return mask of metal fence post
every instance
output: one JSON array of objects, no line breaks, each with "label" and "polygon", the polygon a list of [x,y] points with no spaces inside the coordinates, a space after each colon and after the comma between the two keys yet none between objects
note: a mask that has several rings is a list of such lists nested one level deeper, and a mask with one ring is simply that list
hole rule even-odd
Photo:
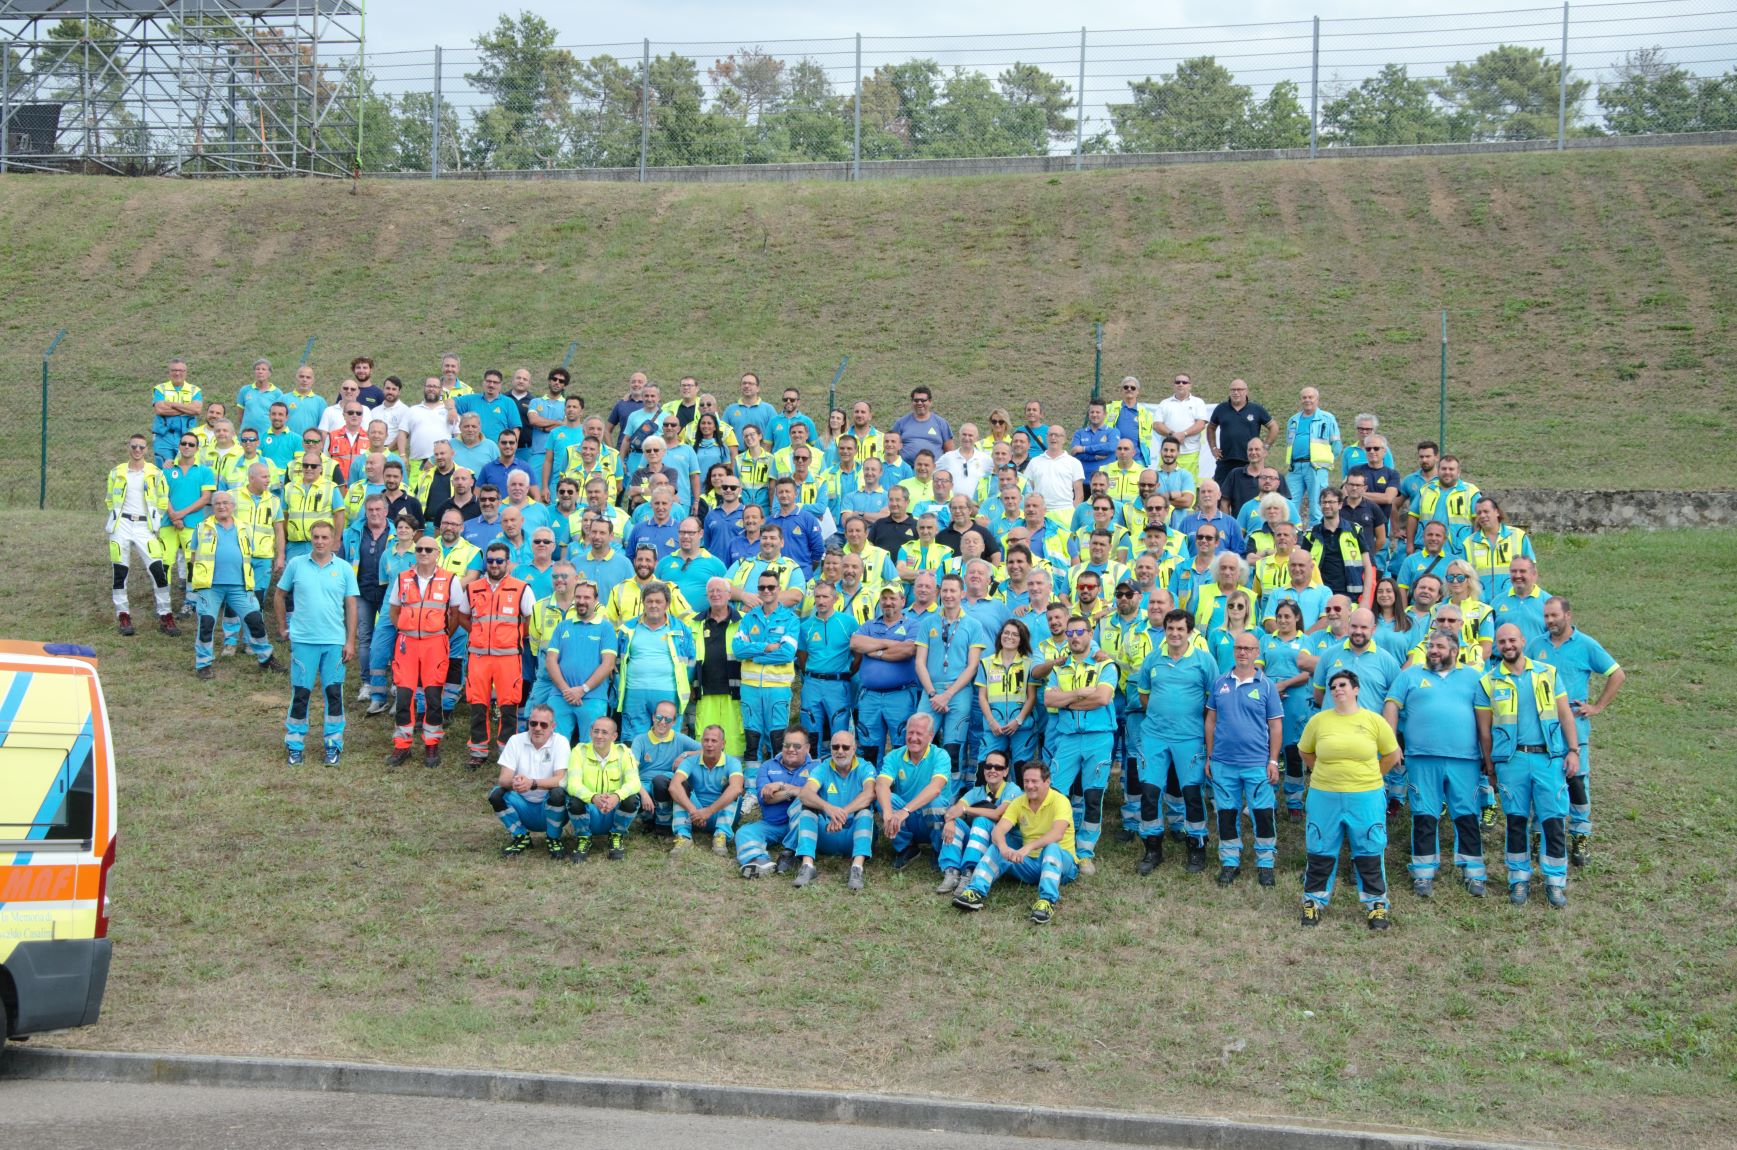
[{"label": "metal fence post", "polygon": [[1082,25],[1080,37],[1080,47],[1076,96],[1076,136],[1074,150],[1074,167],[1077,172],[1082,169],[1083,134],[1085,115],[1084,90],[1085,76],[1087,29]]},{"label": "metal fence post", "polygon": [[1562,22],[1562,43],[1559,64],[1559,106],[1558,151],[1565,150],[1566,130],[1566,86],[1569,21],[1569,3],[1564,0]]},{"label": "metal fence post", "polygon": [[1316,159],[1318,150],[1318,121],[1320,24],[1320,19],[1318,15],[1313,18],[1312,56],[1311,73],[1311,121],[1309,151],[1311,159]]},{"label": "metal fence post", "polygon": [[436,44],[434,53],[433,103],[431,129],[431,164],[430,173],[431,179],[438,179],[440,172],[440,161],[442,106],[442,48]]},{"label": "metal fence post", "polygon": [[66,329],[60,329],[42,356],[39,486],[39,510],[45,509],[46,497],[46,481],[48,457],[48,412],[49,390],[49,361],[65,334]]},{"label": "metal fence post", "polygon": [[855,35],[855,86],[852,165],[852,182],[860,181],[862,106],[862,38],[860,32]]},{"label": "metal fence post", "polygon": [[0,48],[0,174],[7,173],[9,166],[9,138],[11,109],[10,48]]},{"label": "metal fence post", "polygon": [[650,49],[649,37],[644,40],[642,66],[642,111],[641,138],[638,177],[641,184],[647,180],[647,157],[649,146],[650,108],[650,83],[649,79]]}]

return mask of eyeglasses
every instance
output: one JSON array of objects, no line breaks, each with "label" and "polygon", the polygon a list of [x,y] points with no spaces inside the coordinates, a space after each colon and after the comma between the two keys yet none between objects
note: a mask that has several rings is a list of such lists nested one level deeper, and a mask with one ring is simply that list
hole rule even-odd
[{"label": "eyeglasses", "polygon": [[538,720],[532,719],[527,721],[527,727],[531,729],[545,729],[553,727],[553,722],[546,720]]}]

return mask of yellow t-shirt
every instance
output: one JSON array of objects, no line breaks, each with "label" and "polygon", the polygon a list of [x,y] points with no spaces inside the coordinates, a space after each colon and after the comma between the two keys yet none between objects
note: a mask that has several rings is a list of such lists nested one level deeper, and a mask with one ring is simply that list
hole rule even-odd
[{"label": "yellow t-shirt", "polygon": [[1044,800],[1035,810],[1031,807],[1029,799],[1023,792],[1009,804],[1000,821],[1003,827],[1018,826],[1023,843],[1031,843],[1047,834],[1058,819],[1066,821],[1069,825],[1059,843],[1062,849],[1076,858],[1072,806],[1067,797],[1052,787]]},{"label": "yellow t-shirt", "polygon": [[1348,716],[1329,709],[1310,718],[1298,743],[1299,750],[1317,756],[1309,785],[1313,788],[1333,792],[1357,792],[1382,789],[1383,781],[1380,758],[1398,749],[1397,737],[1383,718],[1365,709]]}]

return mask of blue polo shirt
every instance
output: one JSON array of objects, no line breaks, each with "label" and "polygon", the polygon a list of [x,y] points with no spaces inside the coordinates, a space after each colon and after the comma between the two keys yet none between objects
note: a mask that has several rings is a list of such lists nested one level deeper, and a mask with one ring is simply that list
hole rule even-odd
[{"label": "blue polo shirt", "polygon": [[859,757],[853,759],[852,767],[847,772],[841,772],[831,758],[816,760],[809,776],[809,782],[817,785],[818,796],[824,801],[838,807],[846,806],[861,796],[865,786],[873,783],[876,777],[875,767]]},{"label": "blue polo shirt", "polygon": [[[637,761],[642,782],[651,777],[671,777],[675,771],[674,763],[677,757],[687,752],[700,750],[700,744],[692,738],[674,730],[667,739],[656,740],[650,730],[634,738],[630,748]],[[691,770],[693,760],[688,763]]]},{"label": "blue polo shirt", "polygon": [[[599,665],[603,653],[617,651],[618,641],[614,627],[606,621],[596,620],[585,622],[568,618],[560,623],[549,642],[549,648],[557,652],[557,663],[564,679],[571,688],[583,683]],[[605,678],[585,696],[585,702],[607,697],[609,679]]]},{"label": "blue polo shirt", "polygon": [[589,548],[579,555],[570,559],[578,575],[596,585],[600,601],[606,599],[609,589],[634,577],[631,562],[620,550],[612,547],[607,556],[601,559],[591,558]]},{"label": "blue polo shirt", "polygon": [[1114,457],[1115,446],[1120,437],[1114,427],[1107,426],[1097,429],[1082,427],[1073,433],[1071,446],[1083,449],[1078,456],[1088,485],[1093,475]]},{"label": "blue polo shirt", "polygon": [[1422,666],[1412,666],[1401,671],[1387,691],[1385,701],[1399,705],[1399,734],[1403,737],[1407,754],[1476,761],[1480,756],[1474,707],[1480,691],[1480,672],[1474,668],[1455,666],[1445,673],[1430,671]]},{"label": "blue polo shirt", "polygon": [[1495,598],[1491,605],[1494,610],[1493,625],[1497,628],[1505,624],[1515,624],[1520,628],[1528,645],[1548,638],[1543,613],[1544,604],[1550,596],[1542,587],[1534,586],[1532,595],[1525,597],[1516,596],[1511,589],[1506,593]]},{"label": "blue polo shirt", "polygon": [[712,554],[700,554],[691,559],[684,558],[679,552],[664,557],[656,564],[655,573],[659,579],[675,584],[689,605],[704,605],[706,586],[710,579],[727,577],[727,570],[722,562]]},{"label": "blue polo shirt", "polygon": [[[1549,664],[1556,669],[1559,687],[1573,704],[1589,701],[1591,675],[1608,675],[1618,668],[1618,664],[1598,641],[1576,627],[1561,645],[1554,645],[1547,634],[1527,644],[1526,653],[1533,660]],[[1590,729],[1590,719],[1577,716],[1577,728],[1584,748]]]},{"label": "blue polo shirt", "polygon": [[[916,684],[915,659],[892,662],[876,656],[864,656],[858,674],[859,685],[865,690],[895,690],[908,688]],[[857,629],[857,633],[866,637],[892,641],[916,641],[916,627],[907,616],[901,615],[899,619],[889,624],[878,615]]]},{"label": "blue polo shirt", "polygon": [[226,528],[216,524],[216,545],[212,578],[213,586],[244,585],[243,560],[237,526],[233,525]]},{"label": "blue polo shirt", "polygon": [[1256,668],[1252,681],[1238,683],[1234,671],[1219,676],[1205,702],[1205,707],[1216,714],[1212,762],[1235,767],[1264,767],[1271,757],[1268,724],[1273,719],[1282,719],[1283,713],[1279,693],[1271,680]]},{"label": "blue polo shirt", "polygon": [[[757,772],[755,785],[757,790],[775,783],[793,786],[800,790],[804,786],[817,763],[813,760],[808,760],[799,768],[793,770],[785,765],[781,756],[775,756],[760,764]],[[761,812],[760,821],[770,827],[787,828],[789,824],[789,814],[791,806],[796,803],[795,799],[767,804],[757,793]],[[767,836],[769,841],[780,836]]]},{"label": "blue polo shirt", "polygon": [[883,759],[876,778],[889,781],[895,809],[904,807],[936,778],[950,781],[952,768],[948,756],[938,746],[931,744],[921,759],[912,764],[907,748],[901,746]]},{"label": "blue polo shirt", "polygon": [[937,462],[945,450],[946,441],[954,438],[953,430],[947,420],[933,413],[925,419],[919,419],[911,412],[906,412],[895,421],[891,429],[901,436],[901,461],[907,465],[913,465],[920,450],[929,450]]},{"label": "blue polo shirt", "polygon": [[641,542],[651,542],[657,549],[657,554],[660,562],[666,557],[674,553],[677,545],[678,522],[672,517],[667,524],[658,524],[649,520],[636,525],[629,531],[626,543],[626,552],[631,556]]},{"label": "blue polo shirt", "polygon": [[743,428],[750,424],[757,426],[764,439],[772,421],[778,412],[768,403],[762,401],[752,406],[746,406],[739,402],[731,403],[724,409],[722,419],[735,432],[737,443],[743,443]]},{"label": "blue polo shirt", "polygon": [[496,442],[503,431],[521,427],[521,414],[516,401],[504,392],[493,400],[489,400],[479,392],[460,397],[455,402],[455,407],[461,418],[467,414],[478,414],[482,427],[482,434],[487,441]]},{"label": "blue polo shirt", "polygon": [[347,638],[346,601],[359,594],[356,576],[350,564],[332,554],[324,565],[315,562],[311,553],[290,560],[279,577],[278,587],[295,594],[295,608],[290,620],[291,642],[315,645],[342,645]]},{"label": "blue polo shirt", "polygon": [[996,649],[1001,628],[1012,616],[1011,609],[1003,601],[992,598],[985,598],[974,601],[962,599],[961,606],[963,613],[975,622],[982,632],[989,652]]},{"label": "blue polo shirt", "polygon": [[782,533],[782,554],[796,561],[802,568],[806,577],[819,565],[824,554],[824,546],[819,523],[813,515],[799,506],[789,514],[775,513],[768,515],[765,521],[767,525],[776,525]]},{"label": "blue polo shirt", "polygon": [[[183,507],[197,500],[202,492],[208,490],[215,491],[217,484],[216,473],[209,467],[199,464],[183,469],[176,463],[162,469],[167,484],[169,505],[173,509]],[[205,519],[209,512],[208,504],[204,509],[186,516],[183,522],[185,528],[192,529]]]},{"label": "blue polo shirt", "polygon": [[1145,699],[1145,718],[1141,727],[1142,736],[1170,741],[1203,739],[1206,702],[1219,676],[1213,656],[1191,644],[1181,658],[1172,658],[1161,644],[1148,655],[1136,674],[1136,687]]},{"label": "blue polo shirt", "polygon": [[806,672],[826,674],[844,674],[849,672],[852,659],[850,639],[857,629],[856,621],[846,613],[835,608],[832,615],[824,620],[815,614],[801,623],[800,649],[807,654]]},{"label": "blue polo shirt", "polygon": [[1389,687],[1400,673],[1400,664],[1393,655],[1379,647],[1372,638],[1369,646],[1360,654],[1351,651],[1348,639],[1340,641],[1322,650],[1311,680],[1311,687],[1326,691],[1330,676],[1339,669],[1347,669],[1355,673],[1359,681],[1359,707],[1380,714]]},{"label": "blue polo shirt", "polygon": [[988,638],[977,623],[963,611],[958,621],[945,620],[939,610],[927,615],[918,626],[914,638],[918,648],[917,658],[923,660],[928,670],[931,682],[937,691],[945,691],[966,668],[972,647],[981,653],[988,647]]},{"label": "blue polo shirt", "polygon": [[689,796],[700,806],[716,800],[727,789],[732,778],[741,779],[745,773],[738,758],[725,754],[716,765],[707,765],[699,755],[687,759],[675,772],[685,780]]}]

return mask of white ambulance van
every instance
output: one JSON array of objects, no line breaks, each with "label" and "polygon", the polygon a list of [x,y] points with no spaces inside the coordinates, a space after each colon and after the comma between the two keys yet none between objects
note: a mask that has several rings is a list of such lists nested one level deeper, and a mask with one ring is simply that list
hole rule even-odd
[{"label": "white ambulance van", "polygon": [[94,652],[71,645],[0,641],[0,1042],[46,1031],[93,1024],[98,1018],[110,964],[107,882],[115,859],[117,820],[113,746]]}]

